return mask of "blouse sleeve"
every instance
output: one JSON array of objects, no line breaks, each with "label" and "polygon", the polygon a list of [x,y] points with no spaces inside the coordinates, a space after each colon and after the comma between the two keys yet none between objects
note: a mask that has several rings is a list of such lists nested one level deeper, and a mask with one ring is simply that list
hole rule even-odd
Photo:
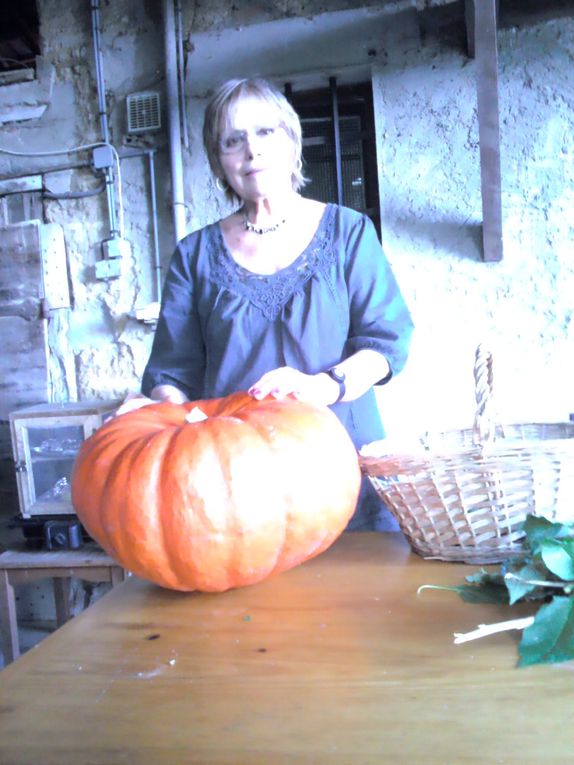
[{"label": "blouse sleeve", "polygon": [[384,355],[390,365],[390,374],[379,383],[386,382],[405,367],[413,329],[413,322],[389,263],[383,251],[373,224],[369,218],[362,216],[361,220],[353,227],[347,244],[346,263],[346,280],[349,293],[350,327],[346,350],[348,356],[362,349],[373,349]]},{"label": "blouse sleeve", "polygon": [[192,261],[188,237],[178,245],[171,259],[163,288],[161,309],[150,356],[142,380],[142,393],[149,396],[154,387],[163,384],[170,384],[182,391],[192,400],[202,398],[205,369],[205,349],[197,307],[191,270]]}]

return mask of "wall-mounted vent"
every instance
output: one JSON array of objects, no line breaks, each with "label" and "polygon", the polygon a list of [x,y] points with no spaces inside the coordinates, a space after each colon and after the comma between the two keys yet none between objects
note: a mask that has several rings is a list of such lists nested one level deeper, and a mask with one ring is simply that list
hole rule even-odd
[{"label": "wall-mounted vent", "polygon": [[148,91],[148,92],[133,93],[127,96],[127,121],[129,134],[136,134],[161,129],[161,121],[160,98],[157,92]]}]

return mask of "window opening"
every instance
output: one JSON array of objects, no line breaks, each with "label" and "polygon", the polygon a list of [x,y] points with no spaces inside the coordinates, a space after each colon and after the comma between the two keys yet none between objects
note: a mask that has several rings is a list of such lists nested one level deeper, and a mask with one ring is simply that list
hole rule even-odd
[{"label": "window opening", "polygon": [[285,92],[299,115],[302,123],[304,172],[309,181],[302,191],[303,196],[325,202],[341,203],[368,215],[375,225],[380,237],[380,215],[372,91],[370,82],[347,86],[338,86],[335,78],[330,78],[330,87],[318,90],[298,92],[286,85]]},{"label": "window opening", "polygon": [[32,73],[35,71],[36,56],[40,55],[40,40],[39,21],[36,0],[18,0],[18,2],[11,2],[7,1],[0,3],[0,74],[21,70],[27,70]]}]

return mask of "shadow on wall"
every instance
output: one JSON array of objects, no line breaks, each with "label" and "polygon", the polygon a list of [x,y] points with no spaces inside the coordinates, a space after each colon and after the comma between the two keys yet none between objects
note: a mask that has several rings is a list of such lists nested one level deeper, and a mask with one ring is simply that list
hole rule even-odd
[{"label": "shadow on wall", "polygon": [[422,216],[412,217],[402,217],[393,222],[391,227],[395,235],[403,239],[416,240],[419,244],[417,251],[430,257],[434,257],[437,250],[451,254],[462,259],[478,262],[483,262],[483,223],[477,222],[446,220],[439,221],[426,219]]}]

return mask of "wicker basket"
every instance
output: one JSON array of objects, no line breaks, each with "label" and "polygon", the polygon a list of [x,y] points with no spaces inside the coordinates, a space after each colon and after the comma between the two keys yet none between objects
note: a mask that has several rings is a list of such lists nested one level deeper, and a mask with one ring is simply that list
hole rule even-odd
[{"label": "wicker basket", "polygon": [[522,552],[522,524],[528,514],[541,515],[552,520],[562,522],[574,520],[574,422],[516,424],[502,427],[495,424],[492,388],[492,355],[479,345],[474,371],[477,408],[474,428],[442,433],[422,439],[419,453],[360,456],[361,467],[395,517],[413,549],[425,558],[472,563],[496,563]]}]

